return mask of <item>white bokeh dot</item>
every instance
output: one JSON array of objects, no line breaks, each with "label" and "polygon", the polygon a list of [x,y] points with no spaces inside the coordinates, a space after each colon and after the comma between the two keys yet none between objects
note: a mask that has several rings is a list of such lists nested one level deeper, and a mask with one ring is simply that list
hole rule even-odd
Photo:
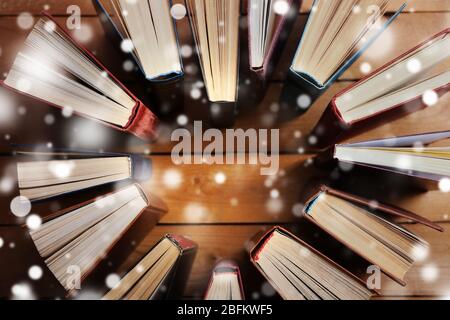
[{"label": "white bokeh dot", "polygon": [[31,209],[31,203],[27,197],[21,196],[17,196],[11,201],[10,205],[10,209],[13,214],[18,217],[24,217],[30,213]]},{"label": "white bokeh dot", "polygon": [[72,116],[73,112],[73,108],[70,106],[64,106],[62,110],[62,113],[63,117],[68,118]]},{"label": "white bokeh dot", "polygon": [[27,217],[26,223],[28,228],[32,230],[34,230],[39,229],[42,223],[42,219],[37,215],[36,214],[32,214]]},{"label": "white bokeh dot", "polygon": [[27,30],[33,27],[34,22],[34,18],[31,13],[27,12],[23,12],[19,14],[17,18],[17,22],[18,26],[22,29]]},{"label": "white bokeh dot", "polygon": [[134,68],[134,63],[130,60],[125,60],[122,67],[123,67],[123,69],[127,72],[131,72]]},{"label": "white bokeh dot", "polygon": [[214,177],[214,181],[218,184],[224,184],[226,181],[226,176],[223,172],[219,172],[217,173],[216,173]]},{"label": "white bokeh dot", "polygon": [[166,187],[170,189],[178,189],[182,182],[182,176],[179,170],[173,169],[169,169],[164,172],[163,178],[163,182]]},{"label": "white bokeh dot", "polygon": [[435,265],[431,264],[430,264],[423,267],[422,266],[421,273],[422,279],[426,281],[427,282],[433,282],[437,279],[439,275],[439,271],[437,267]]},{"label": "white bokeh dot", "polygon": [[117,274],[113,273],[110,273],[106,278],[105,282],[108,288],[112,289],[116,287],[120,282],[120,278]]},{"label": "white bokeh dot", "polygon": [[360,70],[363,74],[367,74],[371,72],[372,71],[372,67],[370,63],[366,62],[365,62],[360,65]]},{"label": "white bokeh dot", "polygon": [[301,94],[297,99],[297,105],[302,109],[306,109],[311,105],[312,101],[311,97],[309,95],[305,94]]},{"label": "white bokeh dot", "polygon": [[197,88],[192,88],[191,93],[190,91],[190,96],[194,99],[196,100],[200,98],[201,96],[201,91]]},{"label": "white bokeh dot", "polygon": [[289,9],[289,5],[287,1],[285,0],[276,0],[273,6],[273,9],[276,14],[280,15],[284,15],[288,13]]},{"label": "white bokeh dot", "polygon": [[181,56],[184,58],[188,58],[192,56],[193,51],[191,46],[189,45],[182,45],[180,49]]},{"label": "white bokeh dot", "polygon": [[2,248],[4,244],[4,242],[3,238],[0,237],[0,248]]},{"label": "white bokeh dot", "polygon": [[415,74],[421,71],[422,67],[422,65],[421,61],[415,58],[411,58],[407,63],[407,70],[411,73]]},{"label": "white bokeh dot", "polygon": [[425,91],[422,97],[422,101],[423,101],[425,105],[429,106],[433,106],[437,104],[439,100],[439,97],[435,90],[428,90],[426,91]]},{"label": "white bokeh dot", "polygon": [[38,280],[42,277],[43,273],[42,268],[36,265],[34,265],[29,268],[28,273],[29,277],[33,280]]},{"label": "white bokeh dot", "polygon": [[441,192],[448,193],[450,192],[450,178],[444,178],[439,181],[439,189]]},{"label": "white bokeh dot", "polygon": [[171,14],[174,19],[179,20],[183,19],[186,15],[186,8],[184,5],[180,4],[175,4],[171,7],[170,12]]},{"label": "white bokeh dot", "polygon": [[188,121],[188,117],[186,115],[182,114],[177,117],[177,124],[181,126],[183,126],[187,125]]},{"label": "white bokeh dot", "polygon": [[279,189],[272,189],[270,192],[270,197],[274,199],[279,198],[280,194],[278,190]]},{"label": "white bokeh dot", "polygon": [[133,42],[129,39],[123,39],[121,43],[121,50],[124,52],[128,53],[133,51],[134,47]]}]

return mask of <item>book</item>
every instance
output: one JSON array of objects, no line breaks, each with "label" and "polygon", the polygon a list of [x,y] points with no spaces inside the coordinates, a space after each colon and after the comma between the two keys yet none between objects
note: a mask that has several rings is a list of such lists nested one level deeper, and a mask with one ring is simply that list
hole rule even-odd
[{"label": "book", "polygon": [[[321,149],[328,147],[350,135],[413,112],[434,105],[439,97],[447,93],[450,87],[450,29],[445,29],[394,59],[336,95],[332,100],[318,123],[312,131],[317,141],[314,146]],[[431,101],[426,100],[427,94],[431,96]]]},{"label": "book", "polygon": [[301,4],[301,0],[292,0],[282,1],[281,5],[277,0],[248,0],[248,30],[249,52],[249,59],[250,69],[263,79],[267,78],[273,70],[274,66],[279,58],[279,54],[282,52],[288,36],[298,15]]},{"label": "book", "polygon": [[5,156],[0,159],[1,168],[5,170],[4,174],[8,179],[11,191],[1,196],[7,200],[18,195],[26,198],[32,202],[102,185],[132,178],[136,181],[144,181],[149,179],[151,175],[151,160],[138,155],[133,155],[82,153],[49,152],[45,153],[35,152],[18,152],[14,155]]},{"label": "book", "polygon": [[277,226],[272,228],[262,235],[256,235],[259,239],[255,246],[250,252],[251,261],[280,295],[283,299],[290,300],[368,300],[374,293],[366,287],[363,281],[324,255],[314,248],[285,229]]},{"label": "book", "polygon": [[[138,81],[132,84],[133,92],[151,106],[162,120],[171,119],[184,109],[184,92],[185,88],[183,63],[180,54],[180,48],[179,37],[176,24],[170,12],[172,2],[168,0],[160,1],[97,0],[91,1],[98,15],[105,33],[122,59],[122,63],[130,66],[125,73],[117,75],[122,79],[127,79],[129,74]],[[123,50],[124,45],[127,50]]]},{"label": "book", "polygon": [[313,185],[303,195],[306,200],[303,212],[305,217],[310,221],[368,261],[379,267],[382,271],[401,284],[406,285],[404,277],[415,261],[422,259],[428,253],[428,245],[426,241],[388,218],[400,217],[429,227],[442,232],[443,228],[425,218],[411,212],[392,206],[372,201],[362,197],[323,185]]},{"label": "book", "polygon": [[[4,261],[8,261],[10,268],[2,270],[2,280],[0,286],[0,296],[7,297],[11,295],[11,288],[14,284],[26,283],[35,298],[79,298],[100,299],[108,290],[107,277],[112,274],[122,275],[142,257],[143,253],[137,252],[136,248],[158,221],[168,210],[164,202],[153,194],[146,191],[136,184],[132,184],[102,195],[96,194],[87,194],[84,199],[75,205],[63,208],[42,218],[42,223],[38,228],[26,226],[1,226],[2,237],[6,243],[15,243],[12,250],[0,250],[0,258]],[[28,270],[33,265],[39,266],[42,271],[42,281],[29,281]]]},{"label": "book", "polygon": [[128,300],[169,299],[178,299],[182,296],[197,250],[197,244],[190,240],[184,237],[175,235],[166,235],[122,278],[119,283],[103,296],[103,300],[117,300],[121,299]]},{"label": "book", "polygon": [[238,78],[239,29],[240,1],[212,0],[186,0],[186,4],[192,31],[197,49],[198,56],[209,101],[216,103],[228,103],[232,107],[236,103],[238,94],[237,88]]},{"label": "book", "polygon": [[367,174],[371,175],[392,176],[391,180],[395,178],[400,179],[405,178],[406,182],[413,186],[421,188],[425,190],[437,190],[442,180],[450,179],[449,163],[450,159],[450,148],[445,146],[441,147],[434,147],[426,146],[433,143],[450,139],[450,131],[428,133],[360,142],[347,144],[339,144],[335,146],[334,157],[338,162],[349,163],[362,168]]},{"label": "book", "polygon": [[[170,12],[171,1],[166,0],[162,1],[140,1],[118,0],[94,0],[93,3],[101,15],[102,22],[108,22],[112,24],[114,30],[120,38],[121,41],[119,45],[126,41],[131,41],[132,47],[130,51],[134,60],[147,80],[154,81],[162,81],[183,76],[183,67],[179,49],[178,38],[174,22]],[[105,7],[113,8],[110,15]]]},{"label": "book", "polygon": [[205,294],[205,300],[244,300],[245,298],[239,266],[234,261],[224,260],[217,263],[213,270],[208,286],[207,290]]},{"label": "book", "polygon": [[46,15],[37,21],[16,58],[7,76],[2,85],[13,90],[32,97],[51,105],[91,119],[119,130],[129,132],[143,139],[147,140],[155,138],[157,118],[150,110],[127,89],[87,50],[75,42],[65,30],[57,25],[50,16]]},{"label": "book", "polygon": [[305,112],[312,103],[359,58],[362,54],[382,33],[395,19],[406,6],[406,2],[401,5],[396,13],[384,21],[383,17],[386,11],[389,0],[365,0],[361,1],[353,0],[334,1],[320,0],[315,0],[302,37],[289,69],[288,78],[283,88],[281,102],[288,105],[298,106],[297,99],[304,94],[307,98],[308,103],[302,104],[299,111]]}]

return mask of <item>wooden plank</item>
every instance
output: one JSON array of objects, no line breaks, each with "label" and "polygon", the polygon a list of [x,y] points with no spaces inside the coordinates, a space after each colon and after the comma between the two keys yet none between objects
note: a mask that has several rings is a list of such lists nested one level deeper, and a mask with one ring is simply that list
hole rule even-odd
[{"label": "wooden plank", "polygon": [[[305,175],[308,171],[300,170],[309,156],[295,155],[280,155],[280,173],[274,178],[260,175],[260,165],[187,165],[175,166],[169,156],[157,156],[151,157],[153,165],[153,174],[151,180],[142,185],[146,190],[151,191],[163,199],[169,207],[169,213],[162,218],[162,223],[178,224],[185,223],[283,223],[294,222],[299,218],[294,215],[293,207],[301,203],[300,193],[308,179]],[[392,197],[391,204],[410,210],[427,218],[434,221],[449,221],[450,214],[448,194],[437,191],[420,194],[411,194],[405,197]],[[221,185],[214,180],[217,173],[225,175],[225,182]],[[277,193],[278,197],[272,199],[271,194],[272,189]]]},{"label": "wooden plank", "polygon": [[[253,235],[267,227],[263,225],[231,225],[213,226],[209,225],[197,226],[178,226],[162,225],[155,228],[138,247],[137,252],[143,253],[148,251],[150,247],[166,233],[183,234],[198,242],[199,248],[189,280],[185,294],[187,297],[196,298],[202,297],[213,266],[219,259],[235,259],[240,265],[248,298],[265,296],[261,291],[262,287],[265,282],[254,267],[249,262],[248,255],[245,249]],[[408,226],[410,230],[422,236],[430,243],[431,251],[426,259],[412,267],[407,276],[406,280],[408,284],[405,288],[383,275],[382,278],[382,293],[389,296],[423,296],[441,297],[449,295],[450,285],[450,258],[448,254],[450,247],[450,231],[449,224],[446,224],[447,230],[444,234],[421,226]],[[437,278],[430,280],[434,272],[437,272]]]},{"label": "wooden plank", "polygon": [[2,0],[0,3],[0,15],[18,15],[21,13],[26,12],[34,15],[38,15],[41,11],[45,10],[49,11],[52,15],[67,15],[67,8],[72,5],[75,5],[79,7],[82,15],[97,15],[91,1],[89,0]]},{"label": "wooden plank", "polygon": [[[362,63],[369,63],[373,71],[381,66],[423,41],[435,34],[448,27],[450,20],[450,13],[446,12],[435,12],[433,13],[425,13],[401,14],[392,24],[352,66],[341,76],[340,80],[353,80],[362,78],[365,74],[360,70]],[[284,80],[293,58],[306,23],[307,15],[301,14],[297,20],[287,42],[288,43],[280,59],[273,76],[274,80]]]},{"label": "wooden plank", "polygon": [[[450,3],[446,0],[429,0],[425,1],[421,0],[410,0],[406,9],[405,8],[405,12],[420,12],[443,11],[450,11]],[[402,0],[395,0],[389,2],[388,7],[388,12],[394,12],[406,1]],[[313,4],[314,0],[303,0],[301,8],[301,12],[309,12]]]},{"label": "wooden plank", "polygon": [[[293,221],[295,217],[292,212],[293,206],[299,202],[299,195],[296,191],[301,187],[302,181],[299,177],[288,173],[302,166],[308,156],[293,156],[285,155],[280,157],[280,170],[278,176],[271,178],[260,174],[260,168],[265,166],[248,164],[244,165],[205,165],[174,165],[170,156],[158,156],[152,157],[153,165],[153,175],[150,181],[144,185],[145,189],[152,191],[163,199],[169,207],[169,212],[161,222],[166,223],[278,223]],[[222,184],[215,181],[216,174],[224,175],[226,180]],[[281,194],[276,198],[271,198],[270,193],[272,189]]]}]

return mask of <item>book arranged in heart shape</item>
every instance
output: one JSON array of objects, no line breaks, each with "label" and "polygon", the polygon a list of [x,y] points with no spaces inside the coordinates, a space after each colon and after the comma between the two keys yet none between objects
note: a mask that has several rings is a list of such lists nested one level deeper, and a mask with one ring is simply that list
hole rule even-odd
[{"label": "book arranged in heart shape", "polygon": [[[129,50],[137,64],[144,74],[146,79],[152,81],[161,81],[179,77],[183,75],[183,68],[179,48],[176,29],[170,11],[170,6],[171,2],[167,0],[157,1],[101,0],[94,0],[94,5],[102,15],[103,23],[106,22],[112,23],[112,28],[120,38],[122,47],[127,45],[127,41],[131,41]],[[104,9],[107,7],[112,7],[112,11],[111,15]]]},{"label": "book arranged in heart shape", "polygon": [[288,300],[368,300],[373,294],[362,281],[308,244],[281,227],[273,227],[260,238],[255,247],[250,252],[251,260],[282,298]]},{"label": "book arranged in heart shape", "polygon": [[446,29],[426,40],[362,79],[355,84],[350,86],[335,96],[312,132],[318,139],[314,146],[320,148],[326,148],[344,138],[346,134],[368,129],[379,122],[385,123],[395,118],[438,103],[438,98],[448,92],[450,88],[450,38],[449,33],[450,29]]},{"label": "book arranged in heart shape", "polygon": [[244,294],[241,276],[239,267],[235,261],[220,261],[214,268],[210,280],[205,296],[205,300],[244,300]]},{"label": "book arranged in heart shape", "polygon": [[3,84],[7,87],[38,99],[55,106],[95,120],[122,131],[126,131],[144,139],[150,139],[155,136],[156,124],[157,120],[155,115],[114,77],[94,56],[85,49],[77,44],[71,37],[48,16],[44,16],[38,20],[17,56]]},{"label": "book arranged in heart shape", "polygon": [[104,295],[103,300],[118,300],[120,299],[129,300],[170,299],[178,299],[182,296],[197,250],[197,245],[192,241],[182,236],[170,235],[166,235],[139,261],[137,265],[124,276],[117,285]]},{"label": "book arranged in heart shape", "polygon": [[208,96],[211,102],[220,103],[235,103],[237,99],[238,66],[239,46],[239,29],[240,1],[214,0],[187,0],[186,2],[192,30],[197,48],[197,51]]},{"label": "book arranged in heart shape", "polygon": [[450,179],[450,147],[443,146],[435,147],[430,147],[426,145],[450,139],[450,131],[428,133],[399,137],[337,145],[335,147],[334,158],[339,161],[354,164],[369,174],[393,176],[400,178],[407,178],[412,186],[416,186],[428,190],[434,190],[439,189],[440,182],[446,179]]}]

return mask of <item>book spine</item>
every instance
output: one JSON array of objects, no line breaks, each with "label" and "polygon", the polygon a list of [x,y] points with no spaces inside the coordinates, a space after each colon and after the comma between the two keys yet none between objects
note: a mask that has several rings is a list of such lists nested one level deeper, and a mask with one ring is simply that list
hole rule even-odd
[{"label": "book spine", "polygon": [[317,142],[313,145],[308,142],[309,146],[312,148],[316,148],[320,150],[324,150],[332,146],[343,139],[342,136],[349,126],[346,124],[338,114],[333,100],[327,107],[318,122],[312,130],[310,135],[315,137]]},{"label": "book spine", "polygon": [[154,140],[156,137],[157,124],[158,122],[157,118],[139,99],[133,111],[133,114],[129,121],[123,130],[133,134],[141,139],[146,140]]}]

